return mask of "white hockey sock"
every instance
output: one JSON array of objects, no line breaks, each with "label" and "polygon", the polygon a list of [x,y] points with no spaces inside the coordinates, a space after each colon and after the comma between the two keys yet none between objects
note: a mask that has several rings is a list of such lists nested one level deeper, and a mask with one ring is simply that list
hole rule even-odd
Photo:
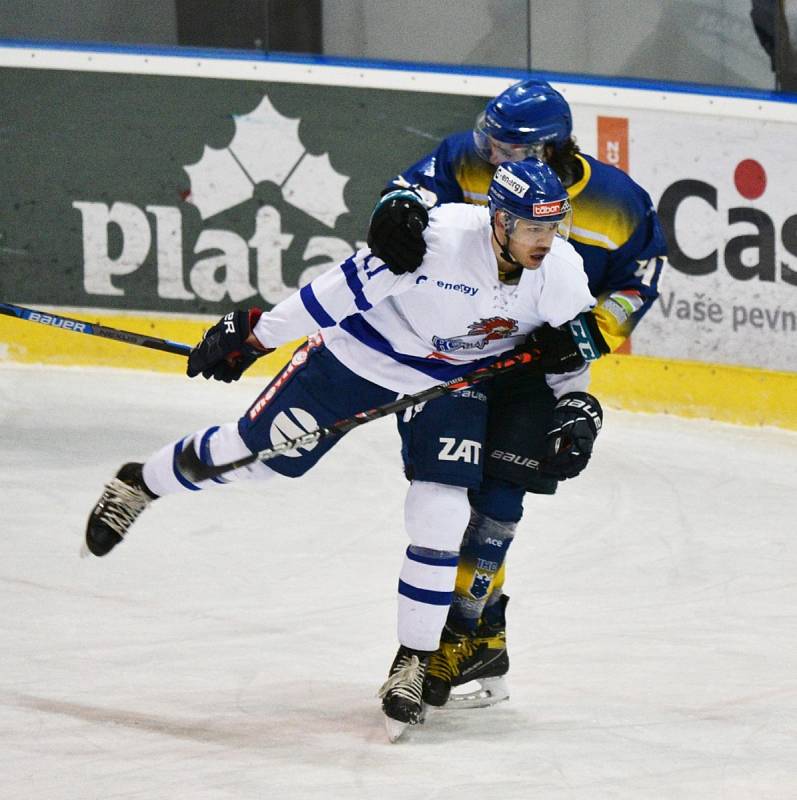
[{"label": "white hockey sock", "polygon": [[466,488],[429,482],[412,481],[405,504],[405,527],[412,543],[406,552],[399,580],[398,597],[398,637],[401,644],[417,650],[433,651],[437,649],[453,595],[460,543],[470,515],[470,508]]},{"label": "white hockey sock", "polygon": [[195,482],[188,480],[179,469],[177,459],[184,447],[192,447],[203,463],[216,465],[230,462],[252,454],[238,434],[237,423],[227,423],[202,430],[165,446],[150,456],[143,465],[143,477],[148,488],[158,496],[188,491],[194,491],[242,479],[266,479],[276,474],[265,463],[258,461],[248,466],[226,473],[222,477]]},{"label": "white hockey sock", "polygon": [[406,552],[399,580],[398,593],[398,639],[401,644],[417,650],[434,651],[439,645],[441,632],[445,624],[453,594],[456,577],[458,553],[449,551],[438,551],[410,546]]}]

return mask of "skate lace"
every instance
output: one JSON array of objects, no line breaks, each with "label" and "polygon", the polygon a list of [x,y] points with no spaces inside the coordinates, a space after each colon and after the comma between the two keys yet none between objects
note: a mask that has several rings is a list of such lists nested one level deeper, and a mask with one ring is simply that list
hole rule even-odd
[{"label": "skate lace", "polygon": [[103,494],[98,504],[100,519],[120,536],[124,537],[126,532],[138,516],[149,504],[153,499],[142,490],[117,478],[113,478],[106,486]]},{"label": "skate lace", "polygon": [[455,643],[443,643],[438,651],[431,656],[428,670],[430,674],[449,682],[459,675],[462,662],[471,657],[478,647],[471,637],[465,637]]},{"label": "skate lace", "polygon": [[383,698],[389,693],[397,695],[416,703],[421,702],[423,680],[425,668],[416,655],[410,657],[404,656],[399,660],[395,670],[379,690],[378,694],[379,698]]}]

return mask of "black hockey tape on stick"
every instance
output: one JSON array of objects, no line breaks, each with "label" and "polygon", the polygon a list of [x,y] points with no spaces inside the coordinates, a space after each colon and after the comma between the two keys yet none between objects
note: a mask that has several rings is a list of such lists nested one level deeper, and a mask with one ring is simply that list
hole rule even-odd
[{"label": "black hockey tape on stick", "polygon": [[411,407],[466,388],[505,372],[531,363],[539,358],[537,351],[516,353],[499,360],[490,365],[433,387],[338,421],[327,427],[321,427],[295,438],[286,440],[274,446],[225,464],[215,465],[204,464],[196,456],[193,445],[189,443],[178,457],[177,464],[182,474],[191,482],[197,482],[218,477],[233,470],[247,466],[257,461],[267,461],[295,449],[309,446],[325,438],[343,435],[354,428],[380,418],[397,413]]},{"label": "black hockey tape on stick", "polygon": [[112,328],[97,324],[6,303],[0,303],[0,314],[12,316],[22,320],[34,322],[65,330],[106,338],[125,343],[154,349],[178,355],[187,356],[192,350],[191,346],[181,343],[137,333]]}]

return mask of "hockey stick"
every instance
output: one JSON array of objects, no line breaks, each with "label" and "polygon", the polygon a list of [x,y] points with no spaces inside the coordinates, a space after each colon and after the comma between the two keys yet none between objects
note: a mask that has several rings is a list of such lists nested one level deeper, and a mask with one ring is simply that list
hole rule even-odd
[{"label": "hockey stick", "polygon": [[76,332],[110,339],[134,345],[145,347],[179,355],[187,356],[192,350],[191,346],[181,343],[137,333],[112,328],[97,324],[6,303],[0,303],[0,314],[16,317],[22,320],[34,322]]},{"label": "hockey stick", "polygon": [[327,427],[321,427],[258,452],[228,463],[217,465],[207,465],[199,459],[193,446],[184,447],[177,460],[181,472],[189,481],[194,482],[215,478],[230,471],[247,466],[257,461],[268,461],[288,451],[313,445],[323,439],[335,436],[341,436],[354,428],[380,418],[391,415],[423,403],[468,387],[502,373],[533,362],[538,358],[537,352],[519,352],[459,377],[436,385],[415,394],[402,397],[394,401],[338,421]]},{"label": "hockey stick", "polygon": [[[178,458],[181,471],[187,479],[193,482],[214,478],[257,461],[267,461],[295,449],[312,445],[323,439],[344,434],[361,425],[468,387],[504,372],[532,362],[538,357],[530,352],[520,352],[441,384],[338,421],[327,427],[322,427],[235,461],[214,466],[203,464],[196,455],[193,447],[185,447]],[[185,344],[108,327],[10,304],[0,303],[0,313],[25,320],[159,350],[179,355],[188,355],[193,348]]]}]

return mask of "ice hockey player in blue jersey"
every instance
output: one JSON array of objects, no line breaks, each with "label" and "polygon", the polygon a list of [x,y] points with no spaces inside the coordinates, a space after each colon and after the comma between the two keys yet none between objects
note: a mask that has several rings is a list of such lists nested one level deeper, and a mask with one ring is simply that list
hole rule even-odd
[{"label": "ice hockey player in blue jersey", "polygon": [[[309,338],[237,421],[209,427],[167,444],[142,463],[125,464],[105,489],[88,520],[85,541],[87,552],[102,557],[123,540],[133,522],[152,500],[170,494],[200,490],[238,478],[300,477],[340,440],[332,436],[265,462],[261,461],[215,477],[206,468],[229,463],[293,437],[462,375],[517,347],[532,347],[542,369],[554,366],[549,382],[560,408],[561,424],[578,431],[591,443],[600,428],[599,404],[586,393],[588,365],[558,370],[534,339],[535,331],[577,319],[594,305],[579,255],[558,231],[569,226],[570,204],[564,187],[550,168],[538,160],[499,166],[490,185],[490,208],[452,203],[429,212],[423,262],[412,272],[397,272],[364,248],[265,313],[255,309],[231,311],[211,328],[189,356],[188,375],[233,381],[262,354],[303,335]],[[437,650],[453,593],[462,534],[471,514],[468,491],[482,485],[482,448],[487,420],[486,392],[475,387],[442,397],[397,418],[406,473],[411,479],[405,503],[405,525],[410,541],[400,574],[398,597],[398,650],[381,694],[390,739],[422,718],[422,685],[429,657]],[[574,436],[563,436],[561,426],[547,438],[551,468],[567,457]]]},{"label": "ice hockey player in blue jersey", "polygon": [[[570,241],[583,258],[591,292],[599,300],[587,319],[598,328],[602,352],[617,351],[657,297],[659,276],[665,261],[667,243],[648,194],[625,173],[580,152],[573,138],[571,111],[563,96],[543,81],[527,80],[515,84],[488,102],[473,129],[452,135],[389,183],[371,219],[368,237],[369,246],[397,271],[412,271],[424,256],[425,246],[416,219],[422,209],[453,202],[484,205],[497,163],[536,157],[548,163],[566,186],[573,211]],[[558,480],[529,469],[541,458],[555,405],[555,398],[540,375],[515,373],[498,378],[490,404],[485,481],[479,492],[471,492],[472,513],[461,551],[456,591],[441,647],[430,662],[424,694],[427,703],[445,705],[452,687],[478,678],[485,688],[475,695],[457,696],[460,705],[489,703],[509,696],[503,676],[509,667],[505,631],[504,561],[521,514],[524,491],[553,494]],[[578,343],[565,331],[547,331],[566,366],[582,363]],[[564,466],[557,478],[574,477],[587,462],[588,453]]]}]

